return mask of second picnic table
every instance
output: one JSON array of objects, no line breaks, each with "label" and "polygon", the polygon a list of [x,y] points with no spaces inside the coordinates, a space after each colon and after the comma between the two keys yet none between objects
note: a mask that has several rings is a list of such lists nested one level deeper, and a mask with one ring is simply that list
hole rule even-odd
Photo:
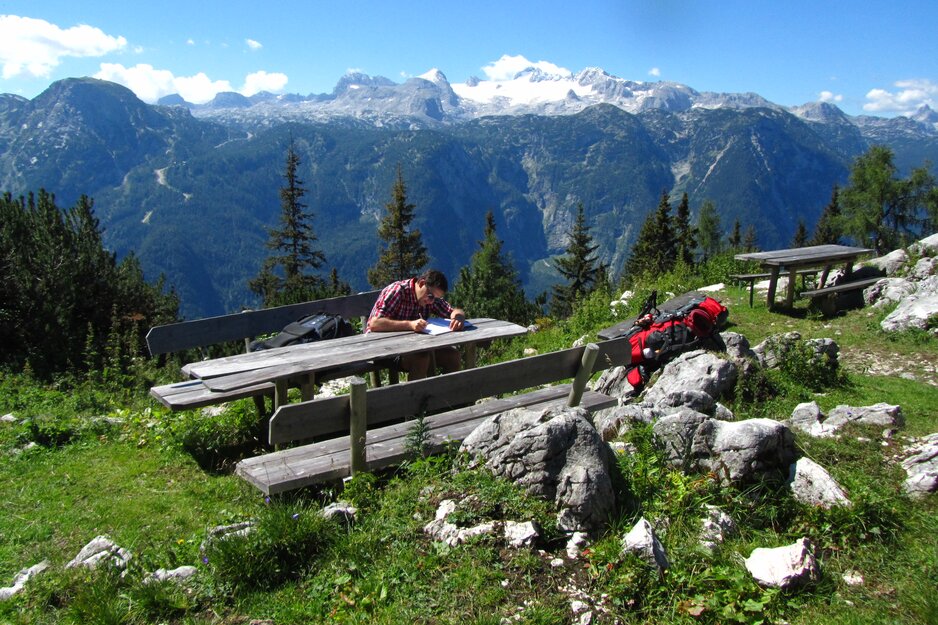
[{"label": "second picnic table", "polygon": [[767,304],[770,309],[775,306],[775,298],[779,276],[784,271],[788,273],[788,280],[786,298],[786,307],[791,308],[794,300],[795,282],[798,271],[807,268],[820,268],[819,285],[824,285],[829,272],[835,265],[842,264],[846,273],[851,274],[854,261],[859,257],[874,250],[866,248],[829,244],[815,246],[760,252],[737,254],[734,259],[756,261],[769,271],[769,288],[767,296]]}]

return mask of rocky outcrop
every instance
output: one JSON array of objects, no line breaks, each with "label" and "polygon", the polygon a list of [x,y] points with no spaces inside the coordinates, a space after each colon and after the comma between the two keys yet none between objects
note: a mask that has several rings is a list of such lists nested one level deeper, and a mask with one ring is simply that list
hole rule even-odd
[{"label": "rocky outcrop", "polygon": [[793,435],[787,427],[776,421],[768,419],[752,419],[736,422],[721,421],[686,409],[662,418],[653,427],[656,442],[663,448],[669,463],[685,470],[715,473],[723,483],[747,483],[764,479],[777,480],[787,477],[789,468],[797,456]]},{"label": "rocky outcrop", "polygon": [[554,502],[558,509],[558,526],[563,530],[597,532],[605,528],[612,514],[615,502],[610,471],[611,453],[588,419],[588,413],[580,408],[549,408],[541,410],[518,409],[495,415],[477,428],[464,440],[461,450],[497,475],[507,478],[524,487],[529,493]]},{"label": "rocky outcrop", "polygon": [[908,476],[903,485],[904,491],[913,497],[919,498],[938,491],[938,433],[933,433],[918,441],[905,450],[905,456],[901,463]]},{"label": "rocky outcrop", "polygon": [[803,457],[791,465],[788,483],[795,500],[807,505],[829,509],[835,506],[850,506],[851,504],[846,494],[841,487],[830,475],[825,469],[809,458]]}]

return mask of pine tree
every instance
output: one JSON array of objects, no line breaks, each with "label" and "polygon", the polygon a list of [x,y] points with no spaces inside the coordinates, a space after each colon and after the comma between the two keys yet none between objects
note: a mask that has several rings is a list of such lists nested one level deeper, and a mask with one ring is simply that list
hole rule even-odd
[{"label": "pine tree", "polygon": [[806,247],[808,239],[807,228],[803,218],[800,218],[792,241],[792,247],[797,248]]},{"label": "pine tree", "polygon": [[643,275],[659,275],[673,269],[677,258],[677,242],[674,232],[670,213],[671,208],[667,192],[663,190],[657,209],[647,217],[643,224],[626,264],[624,274],[627,280],[633,280]]},{"label": "pine tree", "polygon": [[598,246],[594,244],[586,222],[584,206],[580,203],[577,210],[577,214],[564,256],[555,259],[554,266],[566,282],[554,286],[550,307],[552,315],[557,318],[564,318],[572,314],[575,302],[589,294],[594,288],[600,272],[598,261],[594,254]]},{"label": "pine tree", "polygon": [[676,242],[677,251],[676,256],[677,260],[687,265],[693,264],[697,249],[697,234],[694,227],[690,224],[690,213],[688,196],[685,191],[676,210],[674,221],[674,234]]},{"label": "pine tree", "polygon": [[486,223],[483,240],[479,241],[479,249],[473,254],[467,267],[463,267],[455,284],[450,299],[475,317],[486,317],[509,320],[521,324],[531,323],[538,309],[526,299],[521,282],[510,258],[502,250],[503,242],[497,238],[494,214],[490,210],[486,216]]},{"label": "pine tree", "polygon": [[841,214],[839,202],[839,186],[834,184],[830,201],[823,210],[815,227],[814,233],[809,243],[812,245],[835,244],[840,244],[842,235],[841,218]]},{"label": "pine tree", "polygon": [[741,225],[739,219],[736,219],[731,233],[727,242],[731,250],[738,250],[742,247]]},{"label": "pine tree", "polygon": [[757,234],[754,226],[750,224],[747,228],[746,231],[743,243],[743,249],[748,253],[758,251]]},{"label": "pine tree", "polygon": [[405,279],[419,274],[430,261],[419,229],[411,228],[415,213],[415,204],[408,203],[406,189],[401,166],[398,164],[396,180],[392,190],[392,200],[386,204],[387,213],[379,225],[378,236],[387,246],[380,253],[377,263],[368,270],[368,281],[374,288],[380,288],[392,282]]},{"label": "pine tree", "polygon": [[884,253],[907,244],[910,238],[921,232],[922,228],[938,222],[938,190],[934,176],[927,167],[913,169],[909,177],[905,179],[897,178],[897,171],[892,150],[884,146],[873,146],[869,151],[856,159],[850,174],[850,185],[844,189],[840,197],[845,233],[850,235],[862,244],[873,248],[879,253]]},{"label": "pine tree", "polygon": [[291,140],[287,152],[284,177],[285,184],[279,191],[281,208],[280,228],[268,230],[269,238],[265,246],[274,253],[266,259],[258,276],[249,283],[249,288],[262,298],[264,307],[275,306],[317,299],[325,293],[325,285],[322,277],[307,272],[319,269],[325,261],[324,253],[313,246],[317,239],[311,223],[313,215],[306,211],[307,205],[301,200],[307,191],[297,173],[301,160],[295,148],[295,143]]},{"label": "pine tree", "polygon": [[722,239],[722,231],[719,216],[712,201],[706,200],[701,207],[698,217],[696,230],[698,234],[699,247],[705,260],[714,256],[720,252],[723,248]]}]

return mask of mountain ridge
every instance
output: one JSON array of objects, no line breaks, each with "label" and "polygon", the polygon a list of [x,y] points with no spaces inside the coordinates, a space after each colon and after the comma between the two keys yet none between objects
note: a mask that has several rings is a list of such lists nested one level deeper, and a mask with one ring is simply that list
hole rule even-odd
[{"label": "mountain ridge", "polygon": [[[642,94],[642,111],[632,113],[610,102],[586,105],[583,94],[566,93],[561,102],[539,103],[539,110],[580,110],[566,114],[539,114],[521,106],[511,115],[479,114],[456,122],[457,92],[440,90],[446,75],[436,71],[428,78],[414,77],[401,84],[356,74],[320,102],[305,100],[286,104],[296,110],[324,105],[341,114],[296,118],[257,114],[275,110],[291,97],[262,94],[249,98],[221,95],[226,115],[203,115],[178,104],[147,105],[122,86],[93,79],[65,79],[32,100],[0,95],[0,190],[19,194],[45,187],[67,206],[83,193],[93,197],[108,247],[121,256],[134,252],[151,280],[162,273],[179,292],[186,317],[218,315],[258,304],[246,287],[266,255],[266,233],[279,219],[278,196],[287,144],[295,140],[315,230],[331,267],[357,289],[366,289],[365,270],[377,257],[376,229],[400,165],[433,263],[454,277],[476,249],[489,210],[531,296],[544,291],[555,279],[548,260],[562,251],[578,204],[583,203],[602,261],[618,274],[643,220],[666,191],[675,202],[687,191],[693,214],[706,199],[716,203],[725,230],[736,220],[755,227],[763,247],[787,245],[800,219],[811,227],[830,196],[832,185],[846,183],[851,161],[875,142],[894,148],[900,172],[938,160],[938,135],[927,123],[907,118],[852,118],[830,104],[813,103],[793,112],[779,106],[741,106],[757,102],[751,94],[728,98],[735,106],[692,106],[692,96],[711,104],[717,99],[685,88]],[[639,87],[618,80],[601,84],[619,98]],[[521,80],[559,83],[548,76],[527,74]],[[595,81],[601,69],[579,77]]]}]

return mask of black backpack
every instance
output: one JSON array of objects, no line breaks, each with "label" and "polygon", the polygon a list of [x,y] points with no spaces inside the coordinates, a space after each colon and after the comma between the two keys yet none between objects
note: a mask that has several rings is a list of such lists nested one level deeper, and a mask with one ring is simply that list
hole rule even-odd
[{"label": "black backpack", "polygon": [[286,326],[282,331],[275,336],[265,340],[257,340],[250,343],[249,348],[251,352],[303,343],[307,343],[353,335],[355,331],[351,324],[339,314],[317,313],[303,318]]}]

